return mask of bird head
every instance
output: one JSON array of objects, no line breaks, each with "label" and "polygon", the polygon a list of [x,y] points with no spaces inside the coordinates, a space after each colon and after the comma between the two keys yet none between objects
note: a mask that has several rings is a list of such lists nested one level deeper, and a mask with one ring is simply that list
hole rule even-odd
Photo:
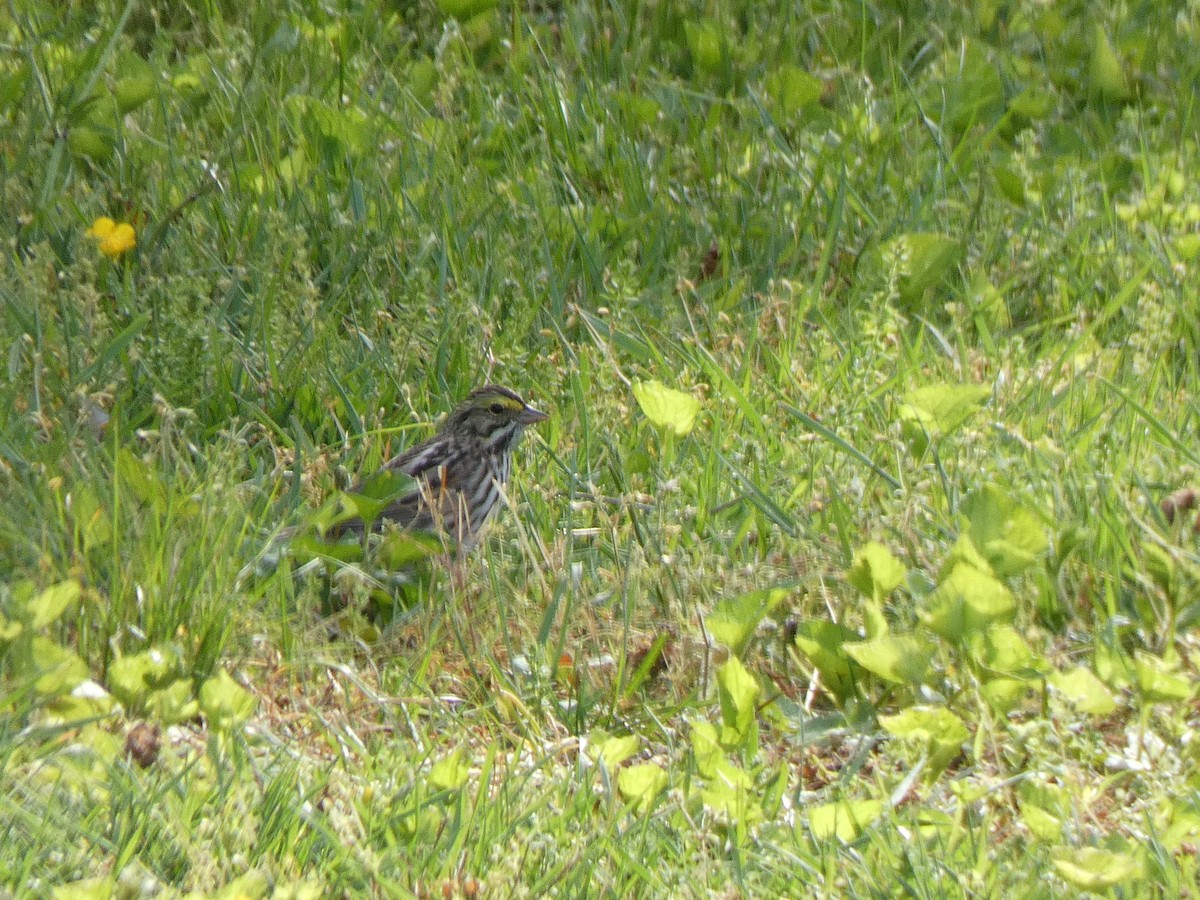
[{"label": "bird head", "polygon": [[450,415],[444,429],[457,434],[476,438],[490,447],[497,448],[508,446],[521,434],[526,427],[549,418],[546,414],[530,406],[514,391],[498,385],[487,385],[474,390]]}]

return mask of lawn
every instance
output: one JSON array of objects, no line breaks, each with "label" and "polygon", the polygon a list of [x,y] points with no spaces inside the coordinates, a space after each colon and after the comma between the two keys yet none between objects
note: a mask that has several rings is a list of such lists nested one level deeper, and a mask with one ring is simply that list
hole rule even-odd
[{"label": "lawn", "polygon": [[[0,14],[0,497],[0,894],[6,897],[1065,896],[1196,896],[1200,846],[1200,544],[1196,390],[1200,387],[1199,4],[873,0],[494,4],[494,0],[87,2],[12,0]],[[550,414],[518,447],[504,509],[473,553],[402,566],[375,543],[349,555],[280,537],[312,526],[387,458],[427,436],[472,387],[504,383]]]}]

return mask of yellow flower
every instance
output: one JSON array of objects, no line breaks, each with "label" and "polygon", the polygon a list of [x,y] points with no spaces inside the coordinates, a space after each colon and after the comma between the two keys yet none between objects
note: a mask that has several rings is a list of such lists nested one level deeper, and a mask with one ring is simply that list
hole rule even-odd
[{"label": "yellow flower", "polygon": [[97,242],[99,251],[111,259],[116,260],[136,246],[136,234],[133,226],[127,223],[117,223],[111,218],[104,216],[96,219],[86,234]]}]

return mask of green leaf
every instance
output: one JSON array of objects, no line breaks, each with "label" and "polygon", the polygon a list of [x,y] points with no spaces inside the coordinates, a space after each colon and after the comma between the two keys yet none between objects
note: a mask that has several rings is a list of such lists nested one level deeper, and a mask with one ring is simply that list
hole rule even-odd
[{"label": "green leaf", "polygon": [[1019,812],[1022,821],[1038,839],[1049,842],[1061,840],[1062,836],[1063,824],[1061,818],[1038,804],[1022,800],[1019,805]]},{"label": "green leaf", "polygon": [[939,582],[947,577],[960,564],[966,565],[979,571],[994,575],[991,564],[976,547],[968,531],[963,531],[943,562],[938,575]]},{"label": "green leaf", "polygon": [[152,76],[135,75],[121,78],[114,84],[113,93],[119,112],[123,115],[130,113],[153,97],[156,91],[158,80]]},{"label": "green leaf", "polygon": [[360,110],[354,107],[332,108],[312,98],[298,95],[291,103],[314,130],[324,138],[335,143],[340,151],[350,156],[359,157],[375,149],[377,144],[370,119]]},{"label": "green leaf", "polygon": [[992,571],[999,577],[1011,576],[1029,568],[1043,558],[1049,546],[1045,528],[1037,516],[993,484],[971,492],[964,500],[960,510],[966,519],[972,543],[987,560]]},{"label": "green leaf", "polygon": [[843,644],[844,651],[864,669],[889,682],[914,685],[922,682],[927,672],[933,651],[926,642],[916,636],[888,634],[865,641]]},{"label": "green leaf", "polygon": [[70,490],[71,512],[75,526],[81,534],[85,548],[91,551],[112,541],[112,524],[109,512],[99,500],[90,487],[84,484],[77,484]]},{"label": "green leaf", "polygon": [[1131,687],[1136,679],[1135,665],[1131,656],[1124,652],[1120,645],[1110,640],[1096,640],[1093,653],[1092,665],[1098,677],[1107,685],[1119,690]]},{"label": "green leaf", "polygon": [[612,96],[628,121],[632,124],[648,127],[656,123],[662,111],[662,106],[657,100],[644,94],[631,91],[618,90],[613,92]]},{"label": "green leaf", "polygon": [[753,778],[742,769],[726,760],[718,764],[713,776],[701,791],[701,798],[705,805],[718,814],[727,817],[730,821],[742,824],[752,824],[762,818],[762,808],[758,799]]},{"label": "green leaf", "polygon": [[718,671],[718,689],[723,725],[721,732],[720,742],[723,747],[744,749],[752,756],[757,750],[757,729],[756,706],[761,689],[756,679],[745,668],[736,656],[731,656]]},{"label": "green leaf", "polygon": [[1106,685],[1087,667],[1079,666],[1064,672],[1053,672],[1048,680],[1050,685],[1073,706],[1080,711],[1090,715],[1107,716],[1117,709],[1116,698]]},{"label": "green leaf", "polygon": [[898,412],[901,423],[919,430],[920,435],[943,436],[956,431],[972,416],[982,408],[983,404],[991,395],[991,389],[981,385],[959,384],[938,384],[925,386],[906,393]]},{"label": "green leaf", "polygon": [[961,720],[949,710],[940,706],[914,706],[895,715],[879,717],[880,726],[891,735],[905,741],[921,743],[928,749],[933,772],[939,772],[962,752],[962,746],[970,736],[970,732]]},{"label": "green leaf", "polygon": [[40,629],[58,620],[68,607],[73,606],[80,598],[83,589],[78,581],[70,580],[52,586],[44,590],[29,602],[26,608],[27,620],[30,627]]},{"label": "green leaf", "polygon": [[256,698],[235,681],[223,668],[217,675],[206,680],[200,687],[199,696],[200,709],[209,721],[210,726],[220,731],[226,731],[247,720],[254,712],[256,705]]},{"label": "green leaf", "polygon": [[1003,115],[1005,108],[1005,86],[996,62],[985,46],[977,41],[968,39],[948,50],[943,55],[944,77],[936,80],[930,87],[934,115],[940,114],[939,121],[943,128],[954,135],[955,142],[973,126],[989,127]]},{"label": "green leaf", "polygon": [[725,30],[719,23],[709,19],[697,21],[687,21],[683,24],[687,45],[690,52],[693,64],[698,71],[708,75],[720,74],[725,70],[729,56],[729,48]]},{"label": "green leaf", "polygon": [[970,306],[977,321],[985,324],[988,330],[1008,329],[1012,326],[1011,314],[1005,294],[990,282],[985,275],[980,274],[973,278],[970,288]]},{"label": "green leaf", "polygon": [[1185,701],[1191,699],[1195,690],[1195,683],[1174,664],[1145,652],[1140,652],[1135,655],[1135,666],[1138,686],[1144,698],[1151,702],[1164,702]]},{"label": "green leaf", "polygon": [[735,655],[741,656],[762,619],[774,609],[788,594],[782,587],[751,592],[732,599],[720,600],[711,614],[704,619],[705,627],[716,640],[730,648]]},{"label": "green leaf", "polygon": [[404,473],[394,469],[383,468],[365,478],[355,495],[379,501],[389,502],[419,487],[417,481]]},{"label": "green leaf", "polygon": [[764,811],[768,818],[774,819],[780,815],[782,808],[784,795],[788,791],[789,783],[789,765],[782,763],[775,765],[774,772],[766,780],[760,792]]},{"label": "green leaf", "polygon": [[433,764],[428,777],[428,782],[435,790],[457,790],[467,783],[470,771],[468,763],[464,761],[461,749],[457,749]]},{"label": "green leaf", "polygon": [[1008,677],[993,677],[984,682],[980,687],[980,691],[984,699],[994,711],[1005,715],[1014,710],[1033,689],[1030,682],[1023,679]]},{"label": "green leaf", "polygon": [[10,58],[9,65],[4,68],[0,69],[0,110],[6,111],[15,107],[24,96],[31,72],[29,65],[25,63],[14,63]]},{"label": "green leaf", "polygon": [[884,252],[897,261],[899,276],[897,285],[901,300],[910,303],[920,298],[922,294],[942,281],[958,263],[963,253],[963,246],[961,242],[946,235],[934,233],[909,233],[897,236],[885,245]]},{"label": "green leaf", "polygon": [[1056,870],[1061,877],[1074,887],[1091,891],[1105,890],[1127,882],[1142,879],[1142,867],[1139,861],[1130,854],[1092,847],[1079,848],[1059,847],[1051,851],[1051,857]]},{"label": "green leaf", "polygon": [[804,108],[820,100],[823,88],[821,80],[796,66],[789,64],[783,64],[768,75],[766,81],[766,94],[773,102],[779,115],[785,118],[793,117]]},{"label": "green leaf", "polygon": [[194,694],[191,678],[179,678],[162,688],[148,692],[139,705],[150,719],[159,721],[166,725],[177,724],[194,720],[200,714],[200,706]]},{"label": "green leaf", "polygon": [[1016,708],[1033,688],[1032,682],[1050,667],[1044,659],[1036,657],[1016,629],[1007,624],[995,624],[983,631],[971,635],[968,642],[971,657],[979,668],[983,683],[980,691],[991,708],[1005,715]]},{"label": "green leaf", "polygon": [[32,655],[32,664],[37,676],[34,687],[37,694],[44,698],[53,698],[68,694],[80,685],[88,676],[88,669],[86,664],[77,654],[42,636],[34,636],[30,647]]},{"label": "green leaf", "polygon": [[86,679],[81,682],[68,694],[61,695],[49,701],[46,706],[50,720],[60,724],[77,724],[110,714],[116,705],[114,698],[96,683]]},{"label": "green leaf", "polygon": [[901,739],[936,743],[948,743],[960,744],[969,738],[969,731],[957,716],[945,707],[935,706],[913,706],[893,716],[881,716],[879,720],[882,727],[889,733]]},{"label": "green leaf", "polygon": [[118,658],[111,663],[108,670],[107,687],[122,704],[128,707],[142,708],[151,691],[166,687],[182,675],[182,661],[178,650],[173,648],[166,650],[152,648],[140,653]]},{"label": "green leaf", "polygon": [[50,896],[55,900],[109,900],[112,896],[116,887],[116,879],[112,877],[100,876],[71,882],[53,887]]},{"label": "green leaf", "polygon": [[705,778],[711,778],[715,776],[718,766],[726,761],[726,755],[720,744],[718,730],[709,722],[701,719],[691,722],[690,739],[698,773]]},{"label": "green leaf", "polygon": [[1091,94],[1103,101],[1116,102],[1124,101],[1130,97],[1130,91],[1126,78],[1125,69],[1102,24],[1096,23],[1093,27],[1093,34],[1088,71],[1088,87]]},{"label": "green leaf", "polygon": [[410,568],[423,561],[446,551],[446,543],[442,536],[431,532],[406,530],[396,530],[385,535],[380,545],[376,558],[380,565],[391,571],[396,571]]},{"label": "green leaf", "polygon": [[847,571],[847,580],[863,594],[877,602],[882,601],[889,593],[905,582],[906,570],[902,563],[882,544],[872,541],[863,546],[855,555],[851,566]]},{"label": "green leaf", "polygon": [[149,100],[155,95],[158,83],[157,78],[136,76],[120,78],[114,86],[113,93],[119,112],[123,115],[128,114]]},{"label": "green leaf", "polygon": [[1169,823],[1159,839],[1171,852],[1180,852],[1184,843],[1195,844],[1200,838],[1200,810],[1196,809],[1194,803],[1184,802],[1166,801],[1162,813],[1162,818]]},{"label": "green leaf", "polygon": [[68,134],[68,146],[72,153],[78,156],[87,158],[97,163],[105,163],[112,157],[115,148],[116,138],[111,129],[87,125],[72,125]]},{"label": "green leaf", "polygon": [[238,182],[243,189],[261,194],[275,188],[280,184],[291,187],[307,178],[310,168],[310,162],[303,146],[296,146],[294,150],[271,166],[267,167],[248,162],[239,169]]},{"label": "green leaf", "polygon": [[1007,675],[1014,675],[1023,679],[1036,678],[1049,667],[1043,658],[1036,657],[1023,638],[1011,625],[1001,623],[992,625],[984,631],[972,635],[969,644],[972,658],[981,666],[990,671]]},{"label": "green leaf", "polygon": [[1174,557],[1156,543],[1147,539],[1141,542],[1141,549],[1143,557],[1143,565],[1146,573],[1159,589],[1168,597],[1174,596],[1176,583],[1177,569]]},{"label": "green leaf", "polygon": [[692,395],[667,387],[660,382],[653,380],[646,382],[634,382],[633,392],[641,410],[654,425],[668,430],[679,436],[684,436],[692,430],[701,405]]},{"label": "green leaf", "polygon": [[799,624],[796,630],[795,643],[799,651],[810,660],[820,674],[822,685],[840,701],[844,701],[855,695],[856,681],[855,667],[843,648],[847,641],[856,641],[860,636],[850,628],[825,620],[813,620]]},{"label": "green leaf", "polygon": [[121,484],[141,503],[161,514],[167,507],[167,488],[158,472],[149,464],[126,448],[122,448],[118,453],[116,463],[117,476]]},{"label": "green leaf", "polygon": [[[335,493],[312,515],[307,525],[316,530],[318,534],[324,534],[334,527],[352,521],[361,520],[369,527],[380,517],[391,503],[403,494],[416,489],[416,482],[406,475],[388,470],[383,470],[369,477],[358,490]],[[318,547],[328,547],[324,542],[318,542]]]},{"label": "green leaf", "polygon": [[855,801],[843,800],[838,802],[809,807],[803,821],[812,837],[818,841],[834,839],[844,842],[854,841],[881,816],[886,806],[881,800],[861,800]]},{"label": "green leaf", "polygon": [[195,104],[199,104],[209,96],[209,90],[203,79],[199,76],[191,72],[180,72],[172,76],[171,85],[175,92],[185,101]]},{"label": "green leaf", "polygon": [[461,22],[469,20],[493,9],[498,5],[499,0],[437,0],[437,6],[444,14]]},{"label": "green leaf", "polygon": [[428,102],[439,80],[438,68],[433,62],[425,57],[412,61],[407,70],[407,88],[417,102],[424,104]]},{"label": "green leaf", "polygon": [[259,900],[266,896],[271,886],[270,880],[265,873],[257,869],[251,869],[224,885],[221,889],[210,895],[210,900]]},{"label": "green leaf", "polygon": [[668,787],[669,781],[667,773],[657,764],[649,762],[625,767],[619,771],[617,777],[617,787],[622,797],[634,807],[638,813],[644,815],[649,812],[658,796]]},{"label": "green leaf", "polygon": [[617,769],[623,762],[632,757],[640,750],[641,742],[637,736],[610,736],[600,731],[594,735],[589,747],[589,754],[598,761],[603,763],[610,771]]},{"label": "green leaf", "polygon": [[1008,167],[1001,165],[997,165],[992,168],[992,175],[1002,196],[1018,207],[1023,208],[1027,205],[1027,198],[1024,181],[1018,174]]},{"label": "green leaf", "polygon": [[1179,235],[1175,237],[1173,242],[1176,251],[1183,260],[1189,262],[1194,261],[1200,254],[1200,234],[1191,234]]},{"label": "green leaf", "polygon": [[337,542],[326,542],[312,535],[302,534],[293,538],[290,543],[290,548],[298,563],[304,563],[316,558],[329,559],[344,563],[360,561],[364,556],[363,546],[359,541]]},{"label": "green leaf", "polygon": [[1048,116],[1055,110],[1056,100],[1053,94],[1042,85],[1032,85],[1025,88],[1012,97],[1008,105],[1013,114],[1031,120],[1043,119]]},{"label": "green leaf", "polygon": [[961,563],[954,567],[928,599],[928,609],[917,610],[921,621],[942,638],[953,643],[960,643],[996,623],[1008,623],[1015,616],[1016,604],[1011,592],[1003,583],[988,573],[967,564]]}]

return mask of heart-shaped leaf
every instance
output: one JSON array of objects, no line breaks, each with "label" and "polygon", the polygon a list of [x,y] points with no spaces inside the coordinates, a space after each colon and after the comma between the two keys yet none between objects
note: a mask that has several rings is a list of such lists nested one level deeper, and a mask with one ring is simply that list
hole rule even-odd
[{"label": "heart-shaped leaf", "polygon": [[432,766],[428,778],[429,783],[435,790],[456,790],[464,785],[469,778],[470,766],[463,760],[461,749],[456,749],[448,755],[439,760]]},{"label": "heart-shaped leaf", "polygon": [[71,606],[78,602],[82,592],[81,584],[73,579],[52,586],[44,590],[31,600],[26,607],[29,624],[34,629],[42,628],[54,622]]},{"label": "heart-shaped leaf", "polygon": [[642,411],[650,421],[658,427],[666,429],[679,436],[684,436],[692,430],[700,408],[700,402],[691,395],[668,387],[655,380],[644,382],[635,382],[633,386],[634,395]]},{"label": "heart-shaped leaf", "polygon": [[857,641],[860,636],[849,628],[827,620],[814,620],[798,624],[795,639],[796,648],[807,657],[820,673],[822,685],[840,701],[845,701],[854,695],[856,681],[863,676],[860,668],[855,676],[855,664],[843,648],[848,641]]},{"label": "heart-shaped leaf", "polygon": [[865,669],[889,682],[914,685],[923,681],[932,657],[932,650],[926,642],[915,636],[902,634],[888,634],[865,641],[844,644],[844,650],[852,659]]},{"label": "heart-shaped leaf", "polygon": [[667,773],[657,764],[648,762],[626,767],[620,770],[617,777],[617,787],[622,797],[628,802],[632,803],[635,809],[642,814],[649,812],[655,800],[668,787],[669,781]]},{"label": "heart-shaped leaf", "polygon": [[914,706],[892,716],[881,716],[879,720],[881,727],[890,734],[903,740],[924,743],[928,749],[932,766],[936,770],[943,768],[962,752],[962,746],[971,734],[960,718],[943,706]]},{"label": "heart-shaped leaf", "polygon": [[1140,879],[1142,875],[1142,867],[1138,860],[1130,854],[1092,847],[1075,848],[1061,847],[1052,852],[1052,861],[1059,875],[1074,887],[1090,891],[1102,891],[1120,884]]},{"label": "heart-shaped leaf", "polygon": [[909,423],[923,433],[935,436],[947,435],[955,431],[980,409],[987,398],[991,396],[991,390],[988,386],[965,384],[935,384],[915,389],[905,394],[899,410],[899,416],[902,424]]},{"label": "heart-shaped leaf", "polygon": [[691,723],[690,736],[691,746],[698,773],[705,778],[711,778],[715,776],[718,766],[726,761],[727,757],[720,744],[719,733],[713,724],[703,719],[697,719]]},{"label": "heart-shaped leaf", "polygon": [[1107,716],[1117,709],[1116,698],[1110,689],[1087,667],[1079,666],[1064,672],[1054,672],[1049,679],[1049,685],[1079,711],[1092,715]]},{"label": "heart-shaped leaf", "polygon": [[848,801],[844,800],[834,803],[812,806],[807,811],[805,824],[809,832],[815,840],[822,841],[834,838],[840,841],[849,842],[856,839],[882,815],[884,808],[883,800],[870,800]]},{"label": "heart-shaped leaf", "polygon": [[882,601],[886,595],[905,582],[906,570],[902,563],[883,545],[873,541],[863,546],[856,554],[850,568],[847,572],[847,580],[863,594],[877,602]]},{"label": "heart-shaped leaf", "polygon": [[998,622],[1006,623],[1011,621],[1016,611],[1015,599],[1007,586],[989,573],[961,562],[953,568],[929,598],[927,609],[917,611],[923,623],[945,640],[958,643]]},{"label": "heart-shaped leaf", "polygon": [[718,691],[723,723],[720,740],[723,747],[744,749],[752,756],[757,751],[757,730],[756,707],[761,688],[756,679],[745,668],[736,656],[731,656],[718,671]]},{"label": "heart-shaped leaf", "polygon": [[712,614],[704,618],[705,627],[715,639],[728,647],[737,655],[741,655],[762,619],[788,595],[781,587],[751,592],[732,599],[719,601]]},{"label": "heart-shaped leaf", "polygon": [[206,680],[201,686],[199,693],[200,708],[209,721],[210,726],[221,731],[226,731],[243,722],[253,714],[257,703],[254,696],[236,682],[223,668],[217,675]]},{"label": "heart-shaped leaf", "polygon": [[991,571],[1001,578],[1014,575],[1033,565],[1044,556],[1048,547],[1047,532],[1038,517],[994,485],[985,485],[969,494],[964,500],[961,509],[967,523],[972,543],[988,562]]},{"label": "heart-shaped leaf", "polygon": [[897,286],[902,300],[910,303],[918,299],[926,290],[935,286],[945,278],[962,257],[963,247],[961,242],[946,235],[934,233],[909,233],[897,236],[886,245],[885,252],[896,261],[900,274]]},{"label": "heart-shaped leaf", "polygon": [[773,102],[779,114],[784,117],[794,116],[804,108],[818,101],[821,97],[823,87],[821,80],[798,67],[788,64],[784,64],[766,77],[766,93]]},{"label": "heart-shaped leaf", "polygon": [[1105,101],[1118,102],[1128,99],[1130,94],[1124,67],[1102,24],[1096,23],[1093,30],[1093,37],[1088,69],[1088,87],[1093,96]]},{"label": "heart-shaped leaf", "polygon": [[615,769],[638,752],[641,745],[639,738],[633,735],[623,736],[610,736],[601,731],[592,735],[592,739],[589,743],[589,755],[601,762],[611,771]]}]

